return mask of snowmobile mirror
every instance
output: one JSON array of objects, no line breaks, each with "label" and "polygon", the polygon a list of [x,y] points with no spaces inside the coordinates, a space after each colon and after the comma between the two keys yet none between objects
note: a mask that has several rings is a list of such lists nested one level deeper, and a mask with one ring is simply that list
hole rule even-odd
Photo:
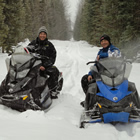
[{"label": "snowmobile mirror", "polygon": [[7,54],[9,55],[8,56],[12,55],[12,52],[11,52]]},{"label": "snowmobile mirror", "polygon": [[126,62],[132,64],[133,60],[131,59],[126,59]]},{"label": "snowmobile mirror", "polygon": [[8,52],[8,56],[12,55],[13,53],[13,51],[9,50]]}]

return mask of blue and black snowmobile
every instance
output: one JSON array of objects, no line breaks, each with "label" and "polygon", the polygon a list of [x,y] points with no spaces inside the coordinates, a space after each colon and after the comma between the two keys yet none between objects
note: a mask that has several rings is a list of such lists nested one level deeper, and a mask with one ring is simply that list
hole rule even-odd
[{"label": "blue and black snowmobile", "polygon": [[[8,72],[5,79],[2,82],[0,86],[0,103],[6,106],[10,107],[19,111],[24,111],[28,109],[39,110],[44,110],[49,108],[52,103],[51,92],[48,87],[49,76],[47,75],[41,76],[39,70],[40,66],[42,65],[42,61],[40,61],[44,58],[36,54],[30,54],[28,50],[22,46],[17,46],[14,52],[15,53],[12,53],[11,57],[6,60],[6,64],[7,66]],[[62,74],[60,71],[58,82],[56,89],[56,96],[61,91],[63,84],[63,79]]]},{"label": "blue and black snowmobile", "polygon": [[119,122],[123,123],[132,122],[140,122],[140,99],[134,83],[128,81],[128,78],[132,67],[131,63],[126,60],[122,58],[118,58],[112,57],[113,58],[109,58],[101,59],[102,60],[87,63],[87,64],[91,63],[95,63],[95,64],[92,68],[92,69],[94,73],[94,81],[92,81],[89,85],[88,92],[87,92],[84,104],[84,110],[81,116],[80,123],[80,128],[84,128],[86,124],[99,122],[110,123],[115,123]]}]

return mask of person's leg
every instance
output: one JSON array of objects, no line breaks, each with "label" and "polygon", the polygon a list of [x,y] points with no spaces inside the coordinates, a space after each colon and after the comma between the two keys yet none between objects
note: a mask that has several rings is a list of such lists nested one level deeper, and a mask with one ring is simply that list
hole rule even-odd
[{"label": "person's leg", "polygon": [[54,90],[58,83],[59,71],[55,66],[54,66],[47,68],[46,73],[46,74],[50,76],[49,78],[48,85],[49,89]]},{"label": "person's leg", "polygon": [[[89,85],[88,78],[88,74],[87,74],[83,76],[81,80],[81,86],[83,90],[83,91],[85,94],[86,95],[88,88],[88,83]],[[81,101],[83,102],[80,102],[81,106],[83,106],[84,108],[85,101]]]},{"label": "person's leg", "polygon": [[[95,93],[97,89],[96,90],[97,86],[96,88],[96,83],[94,77],[93,79],[90,83],[88,80],[88,75],[84,75],[81,80],[81,85],[86,96],[85,100],[89,99],[88,98],[87,96],[90,96],[88,95],[92,93],[93,94]],[[80,103],[84,108],[85,104],[85,101],[83,101]],[[96,95],[94,95],[94,96],[95,96]]]},{"label": "person's leg", "polygon": [[88,89],[88,75],[87,74],[83,76],[81,80],[81,85],[84,92],[86,95],[86,93]]},{"label": "person's leg", "polygon": [[83,105],[85,105],[85,109],[88,110],[93,108],[95,103],[96,103],[96,96],[97,90],[97,86],[96,82],[94,82],[90,84],[89,85],[85,100],[85,104]]},{"label": "person's leg", "polygon": [[53,67],[49,67],[46,71],[46,74],[50,76],[48,80],[48,86],[50,90],[51,98],[53,99],[57,99],[58,98],[57,95],[59,92],[56,91],[57,87],[59,74],[59,70],[54,66],[51,66]]}]

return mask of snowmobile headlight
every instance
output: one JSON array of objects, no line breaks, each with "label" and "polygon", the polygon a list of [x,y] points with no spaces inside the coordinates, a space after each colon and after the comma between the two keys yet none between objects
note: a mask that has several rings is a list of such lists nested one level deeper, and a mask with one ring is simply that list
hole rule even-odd
[{"label": "snowmobile headlight", "polygon": [[14,91],[13,90],[11,87],[9,90],[10,93]]},{"label": "snowmobile headlight", "polygon": [[29,97],[27,95],[23,97],[23,100],[25,100]]},{"label": "snowmobile headlight", "polygon": [[132,107],[133,103],[130,103],[130,107]]},{"label": "snowmobile headlight", "polygon": [[98,103],[99,108],[102,108],[102,106]]},{"label": "snowmobile headlight", "polygon": [[15,96],[15,99],[18,100],[20,98],[17,96]]}]

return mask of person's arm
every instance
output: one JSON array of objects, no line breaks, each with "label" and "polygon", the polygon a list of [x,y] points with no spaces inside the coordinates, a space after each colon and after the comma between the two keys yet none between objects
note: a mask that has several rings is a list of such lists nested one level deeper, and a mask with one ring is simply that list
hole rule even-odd
[{"label": "person's arm", "polygon": [[49,45],[50,49],[49,50],[50,56],[45,59],[44,57],[43,64],[43,65],[45,68],[51,66],[55,63],[56,57],[56,49],[55,49],[53,44],[50,42]]},{"label": "person's arm", "polygon": [[90,82],[92,79],[92,71],[89,71],[88,76],[88,81]]},{"label": "person's arm", "polygon": [[28,52],[33,52],[34,54],[35,50],[35,46],[36,42],[34,39],[32,42],[30,42],[26,48],[30,51]]},{"label": "person's arm", "polygon": [[49,61],[53,64],[54,64],[56,59],[56,53],[57,53],[55,48],[53,44],[50,42],[51,52],[51,56],[50,54]]},{"label": "person's arm", "polygon": [[121,52],[119,50],[115,50],[108,56],[111,57],[121,57]]},{"label": "person's arm", "polygon": [[108,57],[108,53],[106,52],[102,52],[99,56],[99,58],[104,58]]},{"label": "person's arm", "polygon": [[108,57],[121,57],[121,53],[119,49],[112,45],[113,46],[109,49],[108,53]]},{"label": "person's arm", "polygon": [[103,52],[102,49],[98,52],[96,59],[97,61],[101,58],[105,58],[108,57],[108,53],[107,52]]}]

